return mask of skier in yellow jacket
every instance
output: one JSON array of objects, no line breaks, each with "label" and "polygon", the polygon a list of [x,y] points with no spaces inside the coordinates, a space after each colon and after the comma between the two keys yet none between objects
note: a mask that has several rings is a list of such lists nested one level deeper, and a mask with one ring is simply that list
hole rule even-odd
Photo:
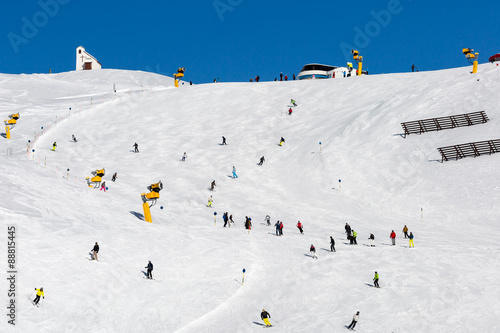
[{"label": "skier in yellow jacket", "polygon": [[43,287],[39,289],[36,289],[35,287],[36,292],[37,290],[36,297],[33,301],[34,306],[35,305],[38,305],[39,300],[40,302],[40,297],[41,295],[44,299],[44,294]]}]

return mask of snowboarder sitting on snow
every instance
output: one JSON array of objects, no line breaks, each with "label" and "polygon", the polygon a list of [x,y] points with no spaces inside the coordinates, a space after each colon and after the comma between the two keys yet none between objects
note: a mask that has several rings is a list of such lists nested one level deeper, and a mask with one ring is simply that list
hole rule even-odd
[{"label": "snowboarder sitting on snow", "polygon": [[359,316],[360,312],[358,311],[353,317],[353,319],[351,323],[348,327],[349,330],[353,330],[357,323],[359,319]]},{"label": "snowboarder sitting on snow", "polygon": [[297,106],[296,101],[293,99],[291,99],[291,103],[293,106]]},{"label": "snowboarder sitting on snow", "polygon": [[314,258],[317,258],[315,254],[316,253],[315,246],[314,248],[313,244],[311,244],[310,249],[311,256]]},{"label": "snowboarder sitting on snow", "polygon": [[266,311],[265,310],[264,308],[261,313],[261,318],[264,322],[266,325],[266,327],[270,327],[272,326],[271,323],[270,323],[268,318],[271,318],[270,314]]},{"label": "snowboarder sitting on snow", "polygon": [[263,155],[260,159],[260,162],[257,164],[260,166],[262,166],[265,160],[264,156]]},{"label": "snowboarder sitting on snow", "polygon": [[336,252],[335,247],[335,242],[332,236],[330,236],[330,242],[331,246],[330,247],[332,252]]},{"label": "snowboarder sitting on snow", "polygon": [[282,146],[285,141],[286,140],[282,137],[281,137],[279,145]]},{"label": "snowboarder sitting on snow", "polygon": [[302,235],[303,233],[303,228],[302,230],[303,226],[300,221],[298,221],[297,226],[297,227],[299,230]]},{"label": "snowboarder sitting on snow", "polygon": [[117,177],[117,173],[115,172],[113,175],[111,180],[114,182],[115,182]]},{"label": "snowboarder sitting on snow", "polygon": [[77,140],[76,137],[73,135],[72,134],[72,139],[76,144]]},{"label": "snowboarder sitting on snow", "polygon": [[374,285],[376,288],[380,288],[378,281],[379,281],[379,275],[376,271],[375,274],[373,281],[374,281]]},{"label": "snowboarder sitting on snow", "polygon": [[37,291],[35,299],[34,298],[33,302],[36,306],[40,300],[40,296],[42,296],[44,299],[44,294],[43,287],[39,289],[35,288],[36,292]]},{"label": "snowboarder sitting on snow", "polygon": [[134,147],[134,151],[135,153],[139,153],[138,146],[138,144],[136,143],[132,146]]},{"label": "snowboarder sitting on snow", "polygon": [[211,184],[211,189],[210,187],[211,191],[213,191],[215,186],[217,186],[215,182],[215,180],[213,180]]},{"label": "snowboarder sitting on snow", "polygon": [[95,244],[92,250],[92,260],[94,260],[98,261],[98,258],[99,246],[97,242],[95,242]]},{"label": "snowboarder sitting on snow", "polygon": [[147,277],[148,279],[152,279],[152,275],[153,265],[150,260],[149,262],[148,260],[148,265],[144,268],[147,268]]}]

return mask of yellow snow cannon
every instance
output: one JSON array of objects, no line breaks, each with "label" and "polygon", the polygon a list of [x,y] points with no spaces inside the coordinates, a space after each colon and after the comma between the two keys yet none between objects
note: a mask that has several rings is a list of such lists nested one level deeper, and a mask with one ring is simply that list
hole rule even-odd
[{"label": "yellow snow cannon", "polygon": [[473,64],[473,68],[472,72],[473,74],[477,73],[478,61],[478,59],[479,53],[474,53],[474,49],[468,48],[463,48],[462,52],[465,56],[469,63]]},{"label": "yellow snow cannon", "polygon": [[175,87],[179,87],[179,78],[183,77],[184,75],[185,69],[186,68],[182,67],[177,70],[177,73],[173,74],[174,79]]},{"label": "yellow snow cannon", "polygon": [[17,120],[20,118],[19,113],[15,114],[11,114],[9,117],[10,119],[4,121],[6,126],[9,126],[11,130],[13,128],[14,128],[17,123]]},{"label": "yellow snow cannon", "polygon": [[150,192],[151,193],[142,193],[141,196],[143,203],[147,203],[145,202],[150,201],[152,202],[150,206],[149,207],[155,206],[157,199],[161,198],[159,193],[163,188],[162,182],[160,181],[157,183],[151,184],[151,185],[147,187]]},{"label": "yellow snow cannon", "polygon": [[357,75],[360,76],[362,72],[362,65],[363,57],[358,54],[360,53],[356,50],[352,50],[351,52],[353,56],[353,58],[356,62],[358,64]]},{"label": "yellow snow cannon", "polygon": [[86,177],[87,183],[89,187],[92,187],[94,184],[94,188],[96,188],[101,185],[100,184],[102,180],[102,178],[105,174],[105,169],[103,168],[104,169],[93,171],[91,172],[94,177],[90,178],[91,177]]}]

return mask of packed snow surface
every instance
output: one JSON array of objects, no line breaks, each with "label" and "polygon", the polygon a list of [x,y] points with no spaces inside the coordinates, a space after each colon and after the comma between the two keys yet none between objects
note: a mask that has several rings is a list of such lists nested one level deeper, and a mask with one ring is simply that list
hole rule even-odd
[{"label": "packed snow surface", "polygon": [[[360,311],[358,332],[500,332],[499,281],[500,154],[441,163],[437,147],[500,138],[500,68],[485,63],[474,76],[467,67],[441,71],[302,81],[184,85],[174,89],[172,79],[150,73],[115,70],[106,70],[45,75],[0,75],[0,108],[5,120],[12,113],[21,112],[10,140],[0,136],[0,168],[2,243],[6,252],[7,226],[16,225],[17,262],[16,327],[9,326],[6,306],[0,331],[35,332],[258,332],[263,326],[259,313],[266,308],[275,332],[344,332],[356,311]],[[491,120],[485,124],[403,137],[400,122],[479,111],[484,110]],[[153,223],[145,222],[140,193],[161,179],[164,188],[156,205],[151,207]],[[106,192],[86,186],[85,180],[94,170],[105,168]],[[347,222],[358,234],[358,245],[349,245],[343,228]],[[45,297],[38,308],[31,304],[34,288],[44,287]],[[401,232],[405,224],[415,236],[415,247],[410,249]],[[99,262],[88,260],[95,241],[100,245]],[[223,228],[222,213],[232,214],[236,225]],[[153,280],[144,279],[148,259],[154,264]],[[274,225],[278,219],[284,223],[283,236],[276,237]],[[374,271],[379,272],[381,289],[372,288]],[[316,246],[317,261],[308,255],[311,243]],[[252,230],[244,229],[245,216],[252,217]],[[390,246],[389,233],[397,232],[396,246]],[[330,252],[329,236],[336,240],[336,252]],[[300,104],[288,115],[291,98]],[[375,234],[375,247],[368,246],[369,233]],[[304,235],[295,227],[299,219],[304,226]],[[211,194],[215,202],[212,208],[206,206]],[[140,153],[133,153],[133,143],[138,142]],[[271,215],[271,226],[265,225],[265,215]],[[264,166],[257,166],[260,156],[265,156]],[[239,178],[230,177],[234,165]],[[212,193],[209,187],[214,179],[217,185]],[[4,288],[3,305],[9,301]],[[220,145],[225,135],[228,145]],[[117,171],[116,183],[110,180]]]}]

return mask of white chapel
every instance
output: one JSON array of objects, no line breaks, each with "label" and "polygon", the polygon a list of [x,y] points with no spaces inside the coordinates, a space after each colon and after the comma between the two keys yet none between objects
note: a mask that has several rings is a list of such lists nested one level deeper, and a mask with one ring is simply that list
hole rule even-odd
[{"label": "white chapel", "polygon": [[87,52],[85,51],[84,47],[80,46],[76,48],[76,70],[88,70],[101,69],[101,63],[94,57]]}]

